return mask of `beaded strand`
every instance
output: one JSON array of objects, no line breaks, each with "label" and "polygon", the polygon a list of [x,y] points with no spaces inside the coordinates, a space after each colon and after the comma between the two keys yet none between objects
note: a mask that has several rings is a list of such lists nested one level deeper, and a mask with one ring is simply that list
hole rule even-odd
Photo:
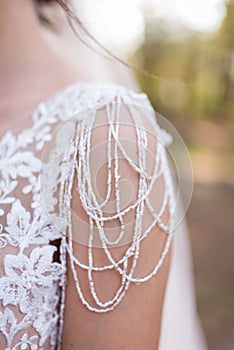
[{"label": "beaded strand", "polygon": [[[146,154],[148,143],[147,135],[138,106],[134,106],[130,95],[125,100],[122,94],[117,99],[106,104],[105,109],[108,120],[107,158],[107,189],[105,199],[99,204],[92,187],[90,166],[91,140],[92,132],[97,110],[90,109],[87,117],[75,122],[76,128],[75,137],[70,142],[64,156],[61,169],[61,182],[59,198],[59,213],[67,222],[67,240],[65,234],[62,238],[60,249],[61,262],[66,268],[66,251],[68,254],[72,272],[75,282],[77,292],[83,304],[91,311],[101,313],[112,311],[121,302],[131,283],[139,284],[148,281],[157,273],[168,252],[173,235],[171,220],[168,226],[162,222],[161,217],[169,202],[169,211],[172,215],[172,183],[163,143],[157,142],[154,167],[152,176],[146,172]],[[88,264],[82,263],[73,252],[73,235],[71,202],[75,176],[77,176],[78,184],[77,189],[81,203],[89,219],[88,254]],[[146,276],[135,278],[134,273],[140,253],[141,241],[146,238],[156,224],[167,233],[166,243],[156,264]],[[120,205],[120,196],[119,181],[121,177],[119,173],[118,150],[128,163],[139,175],[137,198],[134,203],[121,210]],[[136,143],[138,148],[138,165],[133,161],[127,153],[119,138],[120,114],[120,106],[123,101],[126,105],[135,127],[137,139]],[[114,269],[121,275],[121,283],[114,295],[110,300],[102,302],[98,296],[93,278],[93,272],[110,270]],[[112,256],[110,248],[119,245],[124,236],[125,228],[123,217],[131,210],[137,210],[134,222],[134,230],[131,244],[122,257],[116,262]],[[149,200],[149,196],[155,183],[163,175],[165,182],[165,188],[163,200],[158,213],[155,212]],[[101,246],[110,263],[103,266],[94,266],[93,260],[94,221],[97,227]],[[116,213],[111,216],[104,216],[102,209],[109,201],[112,189],[111,172],[112,167],[111,160],[111,143],[114,139],[114,184]],[[85,297],[81,287],[76,265],[87,271],[90,291],[95,306],[90,304]],[[116,219],[120,221],[120,230],[117,238],[113,241],[109,240],[105,234],[104,223]],[[148,208],[153,220],[143,233],[142,226],[144,212]],[[60,329],[62,329],[65,297],[65,282],[62,286],[60,319]],[[68,177],[63,171],[67,163],[73,164]],[[155,130],[159,135],[160,129],[155,122]],[[128,259],[132,258],[131,267]]]}]

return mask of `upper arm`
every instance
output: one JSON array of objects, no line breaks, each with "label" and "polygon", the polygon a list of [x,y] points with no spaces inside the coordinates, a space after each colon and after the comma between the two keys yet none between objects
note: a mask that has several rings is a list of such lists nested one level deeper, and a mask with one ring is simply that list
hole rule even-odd
[{"label": "upper arm", "polygon": [[164,146],[157,129],[147,117],[148,109],[116,99],[114,102],[99,108],[77,124],[76,139],[73,145],[76,149],[73,177],[63,183],[64,199],[70,194],[69,210],[66,211],[68,221],[70,220],[67,240],[70,254],[68,255],[67,272],[66,298],[64,315],[63,348],[96,349],[114,349],[152,349],[156,349],[158,344],[163,303],[171,256],[171,234],[168,234],[171,211],[169,206],[171,193],[167,181],[168,172]]}]

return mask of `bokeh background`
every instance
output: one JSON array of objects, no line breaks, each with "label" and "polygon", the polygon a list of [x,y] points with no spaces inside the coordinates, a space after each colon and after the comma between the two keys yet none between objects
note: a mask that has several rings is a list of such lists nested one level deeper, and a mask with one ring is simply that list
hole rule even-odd
[{"label": "bokeh background", "polygon": [[229,350],[234,349],[234,225],[233,217],[234,209],[234,50],[234,1],[221,2],[207,1],[168,1],[168,8],[165,4],[165,12],[158,13],[155,4],[155,17],[148,6],[145,12],[146,34],[144,42],[134,54],[133,61],[150,71],[155,73],[169,80],[169,82],[152,81],[138,75],[139,80],[144,90],[147,91],[156,109],[165,116],[175,125],[186,142],[192,160],[194,172],[194,187],[193,196],[187,217],[193,252],[198,310],[210,350]]},{"label": "bokeh background", "polygon": [[[84,15],[84,21],[86,26],[104,46],[123,59],[129,61],[132,65],[157,75],[160,79],[153,79],[136,72],[136,76],[141,87],[148,95],[156,111],[168,119],[177,129],[185,141],[191,156],[194,173],[194,187],[192,200],[187,215],[190,236],[192,245],[197,303],[200,318],[210,350],[234,350],[234,219],[234,67],[234,1],[207,0],[88,0],[84,2],[75,0],[74,5],[78,7],[79,16]],[[78,69],[84,69],[84,65],[79,66],[80,61],[74,53],[76,44],[78,54],[82,53],[69,32],[63,30],[65,50],[60,48],[65,58]],[[104,71],[89,62],[91,56],[87,54],[87,70],[85,74],[89,77],[92,69],[96,69],[95,76]],[[121,64],[118,63],[109,71],[118,75]],[[73,54],[67,54],[72,47]],[[107,65],[106,61],[99,64]],[[99,80],[105,80],[101,75]],[[105,79],[110,80],[110,75]]]}]

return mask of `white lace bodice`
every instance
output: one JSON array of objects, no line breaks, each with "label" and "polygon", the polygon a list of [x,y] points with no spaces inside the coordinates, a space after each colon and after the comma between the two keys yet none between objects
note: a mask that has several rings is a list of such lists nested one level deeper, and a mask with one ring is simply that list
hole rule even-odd
[{"label": "white lace bodice", "polygon": [[[66,286],[66,253],[70,258],[78,294],[85,306],[90,310],[96,312],[107,312],[114,309],[121,301],[131,283],[145,282],[156,274],[168,250],[173,233],[170,225],[165,225],[160,219],[167,204],[171,214],[174,206],[172,184],[164,147],[170,137],[157,124],[152,106],[145,93],[136,93],[116,84],[78,83],[68,87],[47,100],[39,104],[32,115],[31,127],[22,131],[18,136],[9,131],[0,139],[0,315],[0,349],[26,349],[60,349],[63,324],[63,315]],[[90,188],[90,175],[87,165],[90,143],[90,134],[95,117],[95,111],[106,107],[109,125],[109,135],[132,167],[140,174],[139,197],[133,207],[137,209],[135,232],[133,243],[119,262],[114,261],[108,249],[108,241],[103,232],[103,222],[106,220],[102,214],[101,205],[97,203]],[[72,245],[72,228],[70,215],[72,190],[75,174],[79,176],[80,181],[79,194],[82,199],[82,204],[90,218],[90,234],[87,241],[92,242],[92,229],[94,220],[100,230],[100,241],[110,263],[102,268],[93,266],[90,247],[90,264],[83,267],[78,258],[73,256]],[[133,277],[134,267],[137,263],[141,241],[146,238],[152,228],[157,222],[169,235],[160,259],[146,277]],[[139,163],[136,167],[118,140],[118,129],[113,126],[118,117],[116,101],[128,104],[138,136],[139,154]],[[122,277],[122,284],[113,299],[107,302],[101,302],[96,295],[91,272],[109,268],[118,271]],[[137,112],[137,105],[145,108],[147,117],[162,143],[158,143],[157,153],[153,175],[147,174],[144,155],[147,144],[147,139],[142,121]],[[161,211],[155,213],[149,200],[149,196],[153,183],[162,175],[165,180],[165,189]],[[84,295],[74,268],[76,263],[88,271],[91,291],[96,305],[90,305]],[[53,139],[54,132],[61,124],[55,140],[55,147],[48,161],[44,161],[43,151],[47,143]],[[141,219],[146,205],[154,218],[146,231],[142,232]],[[121,211],[117,201],[115,217],[122,218],[125,213]],[[128,261],[130,257],[135,257],[131,271],[127,272]],[[70,140],[69,148],[64,149],[64,143],[60,140]],[[124,226],[122,222],[119,241],[124,234]],[[116,169],[115,178],[117,184],[120,177]],[[58,198],[55,194],[58,187],[60,192]]]}]

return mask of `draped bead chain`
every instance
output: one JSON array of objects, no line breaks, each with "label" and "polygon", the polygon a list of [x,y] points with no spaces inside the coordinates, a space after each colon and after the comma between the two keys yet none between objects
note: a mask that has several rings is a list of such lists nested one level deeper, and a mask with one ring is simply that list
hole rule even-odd
[{"label": "draped bead chain", "polygon": [[[170,199],[173,193],[169,179],[168,166],[164,146],[161,142],[157,142],[154,162],[153,175],[148,174],[146,167],[146,154],[148,143],[146,131],[138,108],[131,103],[126,105],[134,123],[137,137],[136,143],[138,152],[138,164],[136,164],[127,153],[119,137],[121,96],[114,101],[105,105],[106,114],[108,119],[107,158],[107,188],[104,200],[99,202],[94,192],[92,184],[92,173],[90,167],[91,139],[97,109],[90,109],[87,117],[73,123],[76,128],[75,137],[70,141],[63,158],[61,169],[61,182],[59,200],[59,207],[60,215],[67,220],[67,235],[62,238],[60,254],[62,264],[66,265],[66,251],[69,256],[77,292],[83,304],[91,311],[99,313],[111,311],[121,302],[131,283],[139,283],[146,282],[156,274],[162,264],[169,249],[173,233],[171,222],[166,226],[162,221],[162,216],[168,204],[171,214]],[[88,256],[88,264],[82,263],[73,252],[73,235],[71,202],[76,175],[78,184],[76,192],[89,219]],[[139,258],[142,239],[146,238],[156,224],[167,233],[166,242],[159,259],[153,268],[146,276],[140,277],[133,276]],[[139,178],[136,201],[122,210],[120,206],[121,194],[119,183],[121,176],[119,172],[119,151],[131,167],[139,174]],[[104,302],[98,297],[93,277],[93,272],[101,272],[108,270],[116,270],[121,277],[121,283],[114,296],[109,300]],[[130,246],[118,261],[113,258],[110,248],[120,245],[125,233],[124,215],[135,209],[134,231]],[[163,175],[165,182],[164,196],[159,212],[155,212],[150,202],[149,196],[155,183]],[[108,265],[100,266],[94,266],[93,255],[94,222],[97,228],[101,247],[109,261]],[[89,304],[83,293],[76,265],[87,271],[90,290],[94,305]],[[118,237],[110,241],[105,232],[105,223],[116,219],[120,221]],[[113,186],[115,193],[115,214],[104,216],[103,207],[108,203]],[[146,207],[154,219],[151,223],[143,232],[143,215]],[[112,182],[111,143],[114,139],[114,185]],[[63,170],[68,163],[72,166],[68,177]],[[65,282],[62,288],[62,305],[65,298]],[[61,309],[60,322],[64,322]],[[79,227],[75,229],[79,231]]]}]

